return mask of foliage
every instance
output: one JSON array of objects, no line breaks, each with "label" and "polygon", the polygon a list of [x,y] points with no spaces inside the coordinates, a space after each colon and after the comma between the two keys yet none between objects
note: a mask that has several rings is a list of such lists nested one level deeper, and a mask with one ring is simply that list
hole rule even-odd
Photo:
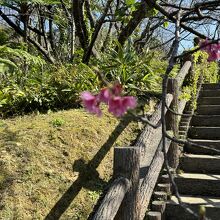
[{"label": "foliage", "polygon": [[208,54],[204,51],[199,50],[193,54],[193,73],[191,74],[191,78],[189,84],[183,88],[183,92],[180,97],[181,98],[188,100],[192,99],[192,104],[195,109],[197,104],[195,98],[198,92],[198,86],[199,78],[202,77],[202,83],[217,83],[219,80],[219,69],[217,61],[211,62],[208,61],[209,54]]},{"label": "foliage", "polygon": [[6,44],[9,40],[9,34],[8,31],[10,31],[4,28],[0,27],[0,45],[2,45]]},{"label": "foliage", "polygon": [[85,90],[93,90],[97,89],[98,83],[97,75],[85,64],[80,63],[76,65],[62,65],[58,66],[52,65],[46,65],[46,62],[41,57],[33,55],[21,48],[13,48],[3,45],[0,48],[0,77],[1,81],[0,90],[0,109],[3,116],[13,114],[19,114],[37,109],[43,111],[50,109],[65,108],[73,107],[77,105],[79,93]]},{"label": "foliage", "polygon": [[55,119],[51,121],[51,123],[53,126],[54,127],[60,127],[65,124],[65,120],[64,120],[61,118],[55,118]]},{"label": "foliage", "polygon": [[158,51],[143,52],[142,54],[138,54],[134,47],[133,48],[132,44],[130,40],[127,45],[123,47],[117,42],[117,50],[111,49],[103,56],[100,64],[101,68],[105,74],[105,77],[110,81],[118,80],[128,91],[132,91],[134,93],[140,92],[141,90],[145,91],[148,90],[160,91],[161,87],[160,86],[163,74],[167,64],[167,61],[162,59],[162,54]]},{"label": "foliage", "polygon": [[[73,64],[48,65],[43,61],[41,57],[33,55],[21,48],[12,48],[5,45],[0,46],[2,61],[1,59],[2,70],[0,76],[2,83],[0,87],[0,108],[2,116],[25,113],[36,110],[42,111],[71,108],[79,106],[79,94],[83,91],[90,91],[97,92],[100,88],[100,82],[95,72],[87,65],[80,62]],[[126,93],[131,93],[138,96],[147,91],[156,91],[160,92],[162,76],[167,65],[167,61],[163,59],[161,53],[157,51],[149,51],[138,54],[134,47],[129,42],[124,48],[117,42],[118,51],[111,49],[102,56],[101,62],[94,61],[94,65],[99,67],[107,80],[111,82],[117,80],[123,85]],[[177,66],[172,73],[174,76],[178,69]],[[79,57],[81,54],[79,50]]]},{"label": "foliage", "polygon": [[[194,53],[194,67],[196,75],[202,74],[203,82],[206,83],[217,83],[219,79],[219,75],[218,73],[219,69],[218,68],[218,64],[216,61],[210,62],[208,60],[208,56],[209,56],[206,52],[202,51],[197,51],[199,52]],[[194,81],[197,80],[196,78]]]},{"label": "foliage", "polygon": [[22,48],[12,48],[5,45],[1,45],[3,46],[0,46],[0,63],[1,67],[0,72],[1,73],[11,74],[9,73],[12,72],[16,70],[21,72],[25,70],[24,69],[23,66],[30,65],[31,63],[32,67],[35,67],[41,66],[46,63],[45,62],[43,59],[38,56],[35,56],[31,54]]},{"label": "foliage", "polygon": [[18,71],[13,71],[6,74],[1,74],[2,83],[0,87],[0,107],[2,115],[4,116],[12,114],[19,114],[36,110],[37,109],[41,111],[62,109],[78,106],[79,97],[78,99],[80,93],[85,90],[90,90],[94,91],[98,86],[98,80],[96,75],[90,68],[83,64],[79,64],[77,65],[72,65],[50,66],[43,70],[38,69],[38,71],[32,67],[34,70],[27,73],[27,77],[23,76],[22,72]]},{"label": "foliage", "polygon": [[179,97],[179,99],[183,99],[187,101],[189,101],[191,98],[191,87],[189,86],[184,86],[182,90],[182,92]]}]

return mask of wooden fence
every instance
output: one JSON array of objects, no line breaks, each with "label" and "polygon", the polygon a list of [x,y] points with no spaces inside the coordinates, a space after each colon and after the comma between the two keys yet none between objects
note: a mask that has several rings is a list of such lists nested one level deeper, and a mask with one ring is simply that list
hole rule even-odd
[{"label": "wooden fence", "polygon": [[[114,180],[99,207],[93,218],[95,220],[110,220],[114,219],[119,220],[141,220],[145,217],[152,196],[154,200],[151,205],[154,211],[147,213],[147,218],[153,220],[153,219],[158,220],[162,217],[165,206],[165,202],[160,200],[167,197],[167,193],[170,189],[169,180],[166,175],[161,177],[163,184],[157,184],[164,162],[164,155],[162,149],[162,130],[161,126],[155,129],[148,125],[146,125],[142,133],[134,146],[124,147],[118,147],[114,148],[113,176]],[[167,104],[169,107],[181,114],[186,106],[186,100],[178,100],[178,96],[180,95],[185,78],[192,74],[193,74],[191,61],[186,61],[177,75],[174,79],[169,79],[168,87]],[[171,140],[166,140],[166,150],[168,153],[171,167],[176,168],[178,164],[179,152],[178,150],[179,146],[175,143],[171,143]],[[168,123],[167,128],[172,129],[174,136],[178,137],[179,129],[180,116],[172,114],[168,111],[166,115]],[[161,108],[162,104],[160,103],[151,118],[152,124],[157,124],[161,119]],[[187,126],[185,126],[185,133],[187,129]]]}]

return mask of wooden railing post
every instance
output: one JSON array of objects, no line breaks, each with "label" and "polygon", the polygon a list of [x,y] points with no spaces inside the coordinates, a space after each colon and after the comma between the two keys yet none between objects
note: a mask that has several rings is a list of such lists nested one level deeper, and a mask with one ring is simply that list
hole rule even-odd
[{"label": "wooden railing post", "polygon": [[[179,112],[178,105],[179,87],[177,79],[171,78],[168,83],[168,93],[171,93],[173,96],[173,100],[170,107],[173,111],[178,112]],[[179,147],[177,143],[172,142],[169,151],[169,166],[175,169],[177,168],[179,161]],[[179,120],[178,115],[176,115],[171,112],[169,112],[167,120],[170,123],[168,124],[167,125],[167,130],[172,129],[174,137],[178,138],[179,133],[178,126],[178,122]]]},{"label": "wooden railing post", "polygon": [[116,177],[120,176],[128,179],[130,182],[131,187],[130,188],[127,192],[121,205],[115,218],[117,220],[138,220],[139,218],[139,212],[138,201],[139,197],[138,192],[139,183],[140,161],[140,148],[136,147],[116,147],[114,150],[114,162],[113,173],[114,177]]}]

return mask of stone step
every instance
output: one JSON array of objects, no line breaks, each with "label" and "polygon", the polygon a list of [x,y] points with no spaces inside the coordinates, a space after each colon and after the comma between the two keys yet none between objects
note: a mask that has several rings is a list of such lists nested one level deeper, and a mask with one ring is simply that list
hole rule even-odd
[{"label": "stone step", "polygon": [[[189,145],[185,145],[184,147],[184,151],[188,153],[197,154],[215,155],[220,155],[220,140],[212,140],[194,139],[189,139],[189,141],[203,146],[205,147],[201,147]],[[212,149],[203,148],[206,147],[210,148]],[[210,150],[213,149],[217,151]]]},{"label": "stone step", "polygon": [[188,126],[189,124],[189,122],[187,121],[183,122],[185,121],[181,121],[179,124],[179,127],[184,126]]},{"label": "stone step", "polygon": [[182,125],[182,123],[179,127],[179,130],[182,131],[186,131],[188,127],[187,125]]},{"label": "stone step", "polygon": [[189,129],[188,136],[189,138],[200,139],[220,139],[220,127],[192,127]]},{"label": "stone step", "polygon": [[201,90],[200,93],[200,97],[220,97],[220,89],[215,89],[217,90],[212,89],[214,90]]},{"label": "stone step", "polygon": [[156,211],[150,211],[146,213],[146,215],[145,219],[148,220],[158,219],[162,219],[162,214],[160,212]]},{"label": "stone step", "polygon": [[[220,214],[220,198],[216,197],[195,197],[188,195],[190,196],[181,196],[181,200],[186,204],[197,214],[199,214],[199,209],[202,204],[205,207],[206,211],[206,217],[213,220],[219,220]],[[180,206],[176,197],[172,195],[171,199],[167,202],[165,214],[166,214],[166,218],[164,219],[171,220],[198,220],[198,218],[193,216]]]},{"label": "stone step", "polygon": [[220,105],[220,97],[200,97],[197,102],[198,102],[198,105]]},{"label": "stone step", "polygon": [[180,169],[184,171],[185,172],[202,173],[206,173],[219,174],[220,172],[220,155],[200,155],[188,154],[184,154],[180,159]]},{"label": "stone step", "polygon": [[187,173],[184,173],[176,175],[175,180],[176,183],[180,194],[202,196],[219,196],[220,198],[220,175],[210,174]]},{"label": "stone step", "polygon": [[[184,116],[185,117],[182,117],[180,122],[189,122],[191,118],[192,117],[188,117]],[[184,111],[184,113],[185,113],[185,112]]]},{"label": "stone step", "polygon": [[197,114],[208,115],[220,115],[220,105],[199,105],[196,111]]},{"label": "stone step", "polygon": [[158,183],[155,189],[157,191],[164,191],[168,193],[166,194],[170,194],[170,188],[171,188],[169,183]]},{"label": "stone step", "polygon": [[195,115],[192,117],[191,124],[193,126],[216,126],[216,127],[220,126],[220,115]]},{"label": "stone step", "polygon": [[220,84],[218,83],[209,83],[205,84],[202,84],[202,88],[200,89],[204,90],[208,90],[215,89],[213,90],[220,89]]}]

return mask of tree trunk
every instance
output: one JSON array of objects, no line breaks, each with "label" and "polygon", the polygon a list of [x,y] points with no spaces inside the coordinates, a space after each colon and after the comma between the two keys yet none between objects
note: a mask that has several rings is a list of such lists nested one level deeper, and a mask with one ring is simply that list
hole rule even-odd
[{"label": "tree trunk", "polygon": [[76,30],[74,19],[74,0],[72,0],[72,6],[71,21],[71,47],[70,51],[71,50],[70,52],[71,56],[70,54],[70,59],[72,62],[74,57],[74,53],[75,47],[74,49],[75,41],[75,28]]},{"label": "tree trunk", "polygon": [[82,0],[74,0],[72,3],[73,11],[74,23],[75,21],[76,34],[79,39],[81,46],[85,51],[88,46],[89,39],[88,36],[88,30],[87,30],[84,18],[83,11],[83,7],[84,1]]},{"label": "tree trunk", "polygon": [[118,41],[122,46],[123,46],[126,41],[133,32],[135,30],[142,20],[142,19],[146,17],[146,12],[148,7],[147,3],[143,0],[139,8],[134,12],[132,17],[131,19],[128,23],[122,30],[119,36]]}]

